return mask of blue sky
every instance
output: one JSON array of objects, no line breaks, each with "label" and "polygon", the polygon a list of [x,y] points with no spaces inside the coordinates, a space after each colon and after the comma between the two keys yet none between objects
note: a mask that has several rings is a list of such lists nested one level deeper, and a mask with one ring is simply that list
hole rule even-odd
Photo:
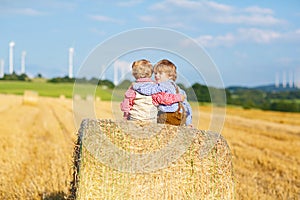
[{"label": "blue sky", "polygon": [[[149,1],[136,0],[122,1],[102,1],[97,0],[83,1],[45,0],[41,1],[29,0],[25,1],[17,0],[12,1],[6,0],[0,0],[0,59],[4,59],[4,71],[8,74],[9,52],[9,42],[14,40],[14,68],[17,73],[21,71],[21,57],[22,51],[26,51],[26,72],[33,77],[39,73],[48,78],[68,75],[68,51],[71,46],[75,49],[74,58],[74,74],[78,71],[93,49],[110,38],[129,30],[147,27],[158,27],[176,31],[189,37],[203,47],[218,69],[225,86],[239,85],[248,87],[275,83],[275,76],[281,83],[282,79],[300,81],[300,0],[276,1],[267,0],[261,1],[250,0],[242,1],[199,1],[183,0]],[[181,62],[177,64],[180,73],[187,79],[194,76],[188,70],[184,70]],[[124,56],[119,58],[118,63],[129,64],[139,57]],[[155,63],[160,57],[156,55],[141,55]],[[113,75],[109,73],[104,77],[113,80]],[[197,83],[197,77],[193,77],[191,81]],[[147,52],[143,53],[155,54],[155,52]]]}]

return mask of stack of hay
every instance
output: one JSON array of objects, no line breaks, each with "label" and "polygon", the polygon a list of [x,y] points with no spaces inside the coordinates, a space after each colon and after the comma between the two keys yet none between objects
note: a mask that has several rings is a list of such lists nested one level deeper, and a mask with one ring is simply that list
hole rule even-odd
[{"label": "stack of hay", "polygon": [[82,122],[74,155],[74,171],[70,199],[128,199],[133,200],[150,199],[154,200],[173,199],[233,199],[234,187],[232,168],[231,153],[227,143],[221,135],[212,132],[199,130],[185,127],[157,124],[125,122],[114,122],[110,120],[97,120],[87,119]]},{"label": "stack of hay", "polygon": [[25,90],[24,92],[23,99],[23,104],[28,105],[36,105],[38,101],[39,96],[38,92],[29,90]]}]

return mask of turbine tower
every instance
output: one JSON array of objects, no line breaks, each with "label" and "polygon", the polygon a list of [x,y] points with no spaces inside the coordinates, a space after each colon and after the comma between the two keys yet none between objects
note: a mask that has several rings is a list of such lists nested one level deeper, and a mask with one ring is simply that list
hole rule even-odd
[{"label": "turbine tower", "polygon": [[300,68],[297,68],[295,72],[294,83],[296,88],[300,89]]},{"label": "turbine tower", "polygon": [[22,51],[21,58],[21,74],[25,74],[25,63],[26,51]]},{"label": "turbine tower", "polygon": [[283,78],[282,83],[283,88],[286,88],[287,84],[286,77],[286,73],[284,70],[283,74]]},{"label": "turbine tower", "polygon": [[113,82],[115,86],[118,85],[118,81],[119,83],[118,78],[118,64],[117,66],[115,62],[114,65],[114,81]]},{"label": "turbine tower", "polygon": [[9,44],[9,74],[12,74],[14,70],[13,67],[13,49],[15,45],[15,42],[11,41]]},{"label": "turbine tower", "polygon": [[289,73],[289,87],[292,88],[294,87],[293,81],[294,83],[293,77],[293,73],[291,70]]},{"label": "turbine tower", "polygon": [[73,78],[73,60],[74,48],[70,47],[72,48],[69,48],[69,78]]},{"label": "turbine tower", "polygon": [[3,78],[4,76],[4,61],[2,58],[0,61],[0,78]]},{"label": "turbine tower", "polygon": [[280,74],[276,73],[275,78],[275,87],[278,88],[279,88],[280,85],[279,80],[279,75]]}]

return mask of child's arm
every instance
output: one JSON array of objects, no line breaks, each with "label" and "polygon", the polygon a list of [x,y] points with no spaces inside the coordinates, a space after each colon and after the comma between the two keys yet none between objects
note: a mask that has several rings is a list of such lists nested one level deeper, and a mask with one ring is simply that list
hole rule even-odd
[{"label": "child's arm", "polygon": [[190,104],[186,101],[184,101],[184,105],[186,109],[187,116],[186,121],[186,125],[188,126],[192,126],[192,110]]},{"label": "child's arm", "polygon": [[167,92],[167,89],[159,84],[148,83],[145,83],[141,84],[135,84],[133,85],[133,89],[138,92],[145,95],[150,95],[161,92]]},{"label": "child's arm", "polygon": [[134,90],[131,87],[126,91],[124,96],[125,96],[124,100],[122,101],[120,105],[121,109],[124,113],[124,118],[127,119],[129,115],[129,111],[130,111],[134,103],[134,101],[136,94]]},{"label": "child's arm", "polygon": [[184,101],[185,98],[184,95],[178,94],[173,94],[162,92],[158,92],[160,93],[153,94],[152,97],[152,101],[155,106],[161,105],[171,105],[171,104],[179,102]]},{"label": "child's arm", "polygon": [[[192,128],[192,109],[190,105],[187,100],[187,98],[185,98],[185,101],[184,99],[183,104],[187,114],[186,120],[186,124],[187,126],[191,126]],[[180,89],[180,93],[186,97],[186,94],[184,90]]]}]

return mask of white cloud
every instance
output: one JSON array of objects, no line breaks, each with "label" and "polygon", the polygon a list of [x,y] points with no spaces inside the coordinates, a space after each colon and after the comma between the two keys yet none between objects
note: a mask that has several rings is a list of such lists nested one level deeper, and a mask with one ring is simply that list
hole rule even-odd
[{"label": "white cloud", "polygon": [[[41,1],[36,1],[35,4],[39,5],[39,6],[56,10],[72,11],[79,7],[79,5],[75,2],[69,2],[58,0],[52,0],[48,1],[45,0]],[[28,1],[23,1],[25,2],[29,1],[27,0]]]},{"label": "white cloud", "polygon": [[[198,37],[194,38],[194,40],[205,47],[230,46],[235,45],[235,44],[248,42],[249,43],[267,44],[284,38],[288,34],[283,34],[275,31],[269,30],[260,29],[252,28],[247,29],[243,28],[245,29],[239,29],[234,33],[229,33],[222,35],[215,36],[211,35],[202,35]],[[180,44],[184,46],[190,45],[188,44],[192,41],[184,41]]]},{"label": "white cloud", "polygon": [[153,4],[150,8],[150,9],[155,10],[162,10],[166,11],[178,8],[198,11],[204,9],[209,9],[214,10],[220,12],[220,11],[227,12],[233,9],[232,8],[232,7],[227,5],[214,2],[210,1],[201,1],[181,0],[166,0],[161,2]]},{"label": "white cloud", "polygon": [[284,65],[288,65],[294,61],[293,58],[287,57],[280,57],[276,59],[279,64]]},{"label": "white cloud", "polygon": [[105,31],[94,28],[91,28],[90,31],[91,32],[97,35],[98,35],[102,36],[106,34]]},{"label": "white cloud", "polygon": [[117,3],[116,5],[122,7],[130,7],[135,6],[142,3],[144,1],[142,0],[131,0],[127,1],[124,1],[126,2],[122,1]]},{"label": "white cloud", "polygon": [[101,15],[89,15],[89,18],[93,20],[104,22],[108,22],[115,23],[119,24],[123,22],[122,21],[117,19]]},{"label": "white cloud", "polygon": [[213,36],[209,35],[205,35],[201,36],[195,39],[196,41],[205,46],[208,46],[213,42],[214,38]]},{"label": "white cloud", "polygon": [[22,8],[24,9],[19,9],[15,10],[15,13],[18,14],[33,16],[43,15],[46,13],[42,12],[41,12],[37,10],[30,8]]},{"label": "white cloud", "polygon": [[[175,28],[173,29],[180,28],[186,28],[186,25],[184,23],[175,21],[171,19],[168,20],[170,21],[167,20],[162,23],[160,23],[160,26],[171,28]],[[139,19],[141,21],[144,23],[148,23],[149,26],[149,24],[153,25],[159,23],[159,19],[157,17],[146,15],[148,16],[144,15],[146,16],[140,16]]]},{"label": "white cloud", "polygon": [[300,29],[295,29],[297,30],[287,32],[283,34],[282,35],[282,39],[286,41],[290,41],[294,43],[294,42],[298,42],[299,44],[300,40]]},{"label": "white cloud", "polygon": [[131,65],[133,64],[123,60],[116,60],[113,65],[114,65],[114,70],[117,70],[115,71],[114,72],[114,84],[117,85],[120,81],[124,80],[126,75],[130,72],[131,72]]},{"label": "white cloud", "polygon": [[131,65],[133,64],[127,61],[121,60],[117,60],[114,62],[114,66],[116,66],[120,69],[124,69],[125,71],[126,72],[131,71]]},{"label": "white cloud", "polygon": [[[0,4],[0,14],[11,15],[9,14],[16,15],[35,16],[39,16],[48,14],[53,12],[62,11],[64,12],[69,11],[73,11],[79,6],[75,3],[71,2],[64,2],[57,0],[43,0],[45,1],[29,0],[24,1],[22,0],[18,0],[10,1],[2,0]],[[27,6],[30,5],[30,7]]]},{"label": "white cloud", "polygon": [[148,15],[146,16],[147,15],[143,16],[140,16],[139,19],[140,20],[144,22],[153,23],[157,21],[156,18],[156,17]]},{"label": "white cloud", "polygon": [[235,51],[234,54],[235,56],[241,59],[247,59],[249,56],[247,53],[238,51]]},{"label": "white cloud", "polygon": [[218,3],[211,1],[205,1],[205,5],[214,10],[218,12],[222,11],[223,12],[231,12],[235,9],[231,6],[227,5]]},{"label": "white cloud", "polygon": [[44,12],[31,8],[5,8],[1,7],[0,10],[1,13],[4,14],[22,15],[31,16],[38,16],[45,15],[48,13]]},{"label": "white cloud", "polygon": [[200,2],[191,1],[187,0],[168,0],[166,1],[161,3],[161,5],[165,5],[162,7],[167,8],[169,7],[167,6],[172,6],[172,5],[183,8],[194,9],[200,6],[202,6],[202,3]]},{"label": "white cloud", "polygon": [[273,13],[274,13],[272,9],[267,8],[263,8],[256,6],[250,6],[252,7],[248,7],[243,10],[246,12],[257,14],[262,14],[273,15]]},{"label": "white cloud", "polygon": [[283,36],[278,32],[277,32],[270,30],[265,30],[253,28],[249,28],[251,29],[240,29],[238,30],[239,38],[246,41],[253,41],[257,43],[268,43],[274,40],[281,38]]},{"label": "white cloud", "polygon": [[229,33],[225,35],[215,36],[215,37],[211,35],[206,35],[200,36],[194,40],[205,47],[225,46],[231,46],[236,43],[236,39],[234,35]]},{"label": "white cloud", "polygon": [[223,24],[240,24],[247,25],[268,26],[281,25],[286,23],[286,21],[281,19],[275,18],[273,9],[254,6],[243,8],[238,8],[227,4],[223,4],[211,1],[202,1],[180,0],[166,0],[161,2],[153,4],[150,8],[151,11],[155,13],[152,15],[157,17],[159,22],[163,23],[167,20],[169,21],[180,22],[187,27],[192,27],[193,23],[201,21],[218,23]]},{"label": "white cloud", "polygon": [[255,14],[253,15],[230,15],[216,16],[212,18],[212,21],[219,23],[228,24],[244,24],[262,26],[267,26],[283,24],[286,22],[284,20],[280,20],[272,16],[268,15],[259,15]]}]

